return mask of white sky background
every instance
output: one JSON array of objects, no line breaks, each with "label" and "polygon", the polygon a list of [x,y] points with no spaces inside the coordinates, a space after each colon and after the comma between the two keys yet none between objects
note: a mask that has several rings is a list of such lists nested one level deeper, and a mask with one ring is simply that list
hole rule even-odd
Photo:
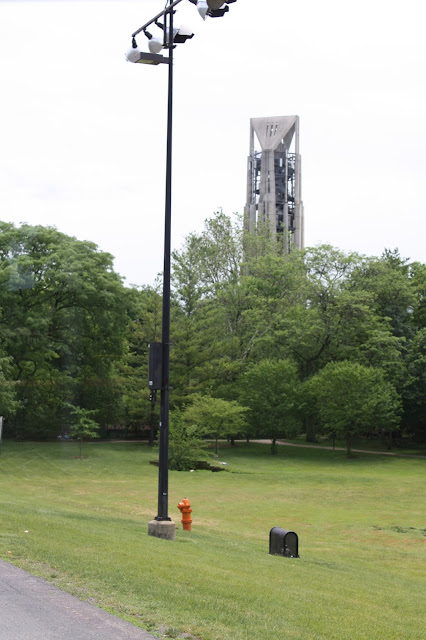
[{"label": "white sky background", "polygon": [[[187,233],[201,230],[203,221],[221,206],[225,213],[242,212],[246,195],[246,165],[249,143],[249,118],[263,116],[300,115],[300,123],[306,246],[327,242],[344,250],[380,256],[384,248],[399,247],[402,256],[426,262],[426,208],[426,4],[421,0],[321,0],[237,0],[224,18],[202,21],[193,5],[183,0],[174,19],[193,27],[195,37],[175,50],[173,205],[172,246],[179,247]],[[152,284],[163,263],[163,244],[167,85],[167,65],[154,67],[126,63],[124,54],[131,44],[130,34],[163,9],[166,0],[63,0],[0,0],[0,220],[54,226],[67,234],[92,241],[115,256],[115,269],[131,284]],[[142,33],[137,42],[145,46],[146,40]]]}]

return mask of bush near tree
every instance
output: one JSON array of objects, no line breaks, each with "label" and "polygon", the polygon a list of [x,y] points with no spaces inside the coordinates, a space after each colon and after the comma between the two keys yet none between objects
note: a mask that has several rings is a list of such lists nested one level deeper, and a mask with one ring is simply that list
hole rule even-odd
[{"label": "bush near tree", "polygon": [[171,470],[186,471],[197,468],[198,463],[206,459],[206,451],[207,445],[198,426],[187,422],[182,411],[176,409],[170,413],[169,436],[169,467]]}]

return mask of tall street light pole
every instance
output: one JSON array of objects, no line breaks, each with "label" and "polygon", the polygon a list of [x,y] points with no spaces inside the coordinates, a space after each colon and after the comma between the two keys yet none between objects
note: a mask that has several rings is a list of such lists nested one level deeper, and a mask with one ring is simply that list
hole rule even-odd
[{"label": "tall street light pole", "polygon": [[170,521],[168,514],[168,462],[169,440],[169,384],[170,362],[170,287],[171,265],[171,226],[172,182],[172,137],[173,113],[173,8],[166,15],[165,27],[168,21],[168,32],[165,28],[165,37],[168,41],[168,102],[167,125],[167,149],[166,172],[164,252],[162,319],[162,384],[160,406],[159,454],[158,516],[157,514],[156,521]]},{"label": "tall street light pole", "polygon": [[[175,539],[175,524],[168,515],[168,461],[169,447],[170,333],[171,223],[172,193],[172,138],[173,116],[173,51],[176,43],[182,43],[194,36],[184,29],[174,28],[174,7],[183,0],[167,0],[166,8],[139,29],[132,34],[132,47],[125,56],[131,62],[157,65],[162,63],[168,65],[167,153],[166,170],[164,253],[162,315],[162,344],[154,343],[150,345],[149,388],[154,395],[157,390],[161,390],[160,405],[158,507],[157,517],[148,524],[148,534],[160,538]],[[195,4],[202,18],[211,17],[222,17],[229,9],[228,5],[237,0],[188,0]],[[142,32],[148,37],[150,53],[140,51],[136,42],[136,36]],[[155,37],[147,30],[153,23],[164,31],[162,39]],[[158,55],[162,49],[168,50],[168,56]],[[157,22],[164,15],[164,25]]]}]

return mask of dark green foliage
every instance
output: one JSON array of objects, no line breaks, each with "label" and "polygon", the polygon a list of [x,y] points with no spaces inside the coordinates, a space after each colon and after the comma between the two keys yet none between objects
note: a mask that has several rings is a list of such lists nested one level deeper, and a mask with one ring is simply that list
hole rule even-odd
[{"label": "dark green foliage", "polygon": [[404,388],[402,393],[403,397],[405,413],[405,425],[407,433],[414,433],[418,441],[426,441],[426,327],[419,330],[411,342],[408,350],[406,359],[407,363],[407,374]]},{"label": "dark green foliage", "polygon": [[363,366],[354,362],[342,361],[328,364],[308,382],[307,389],[314,399],[316,412],[323,428],[334,436],[343,436],[347,443],[347,455],[350,456],[353,437],[370,433],[392,432],[399,425],[400,399],[393,386],[385,380],[383,373],[378,369]]},{"label": "dark green foliage", "polygon": [[19,406],[12,419],[17,433],[23,436],[45,437],[59,433],[66,417],[66,406],[70,403],[96,412],[98,422],[105,425],[116,421],[120,414],[120,389],[115,376],[117,362],[123,357],[126,320],[124,291],[120,278],[112,271],[112,256],[99,251],[93,243],[79,241],[60,233],[56,229],[23,225],[19,229],[8,223],[0,223],[0,345],[11,361],[10,379],[16,383],[16,394]]},{"label": "dark green foliage", "polygon": [[187,423],[196,427],[199,433],[214,438],[215,444],[215,454],[218,455],[218,442],[219,438],[234,438],[244,433],[246,425],[246,419],[245,415],[248,410],[234,401],[230,401],[215,397],[198,395],[194,396],[192,404],[185,409],[184,418]]},{"label": "dark green foliage", "polygon": [[11,379],[12,375],[11,362],[10,358],[4,357],[0,357],[0,416],[6,417],[13,416],[18,409],[19,405],[16,399],[16,383]]},{"label": "dark green foliage", "polygon": [[[378,418],[374,426],[365,417],[347,431],[376,433],[379,429],[421,441],[426,439],[424,356],[426,317],[426,265],[405,261],[396,250],[386,250],[380,258],[348,254],[328,245],[286,253],[284,242],[264,228],[252,235],[243,231],[240,223],[219,212],[206,222],[201,233],[190,234],[181,249],[173,254],[171,321],[171,407],[192,416],[193,424],[206,424],[208,410],[212,438],[256,435],[273,439],[304,433],[308,440],[315,440],[321,433],[347,430],[328,414],[320,397],[321,382],[329,389],[339,381],[331,374],[341,366],[352,394],[363,395],[366,379],[376,391]],[[80,241],[47,227],[0,223],[0,412],[6,417],[6,433],[41,438],[57,436],[70,421],[69,405],[79,408],[98,424],[103,435],[110,427],[132,436],[149,433],[152,444],[158,425],[158,403],[151,399],[147,388],[148,342],[161,341],[162,282],[140,288],[125,288],[113,269],[111,256],[102,252],[93,243]],[[237,427],[232,418],[215,423],[214,412],[225,415],[239,400],[247,410]],[[390,414],[381,411],[380,398],[389,397]],[[403,414],[398,411],[398,396],[402,397]]]},{"label": "dark green foliage", "polygon": [[181,411],[175,409],[170,415],[170,423],[169,430],[170,434],[169,447],[169,468],[173,470],[182,471],[186,471],[197,468],[197,463],[206,458],[206,444],[201,436],[203,432],[197,425],[187,421]]},{"label": "dark green foliage", "polygon": [[276,361],[268,360],[263,360],[248,369],[241,378],[240,398],[242,403],[250,409],[249,415],[250,433],[251,437],[259,437],[271,439],[271,452],[276,454],[276,442],[278,438],[290,437],[296,435],[300,429],[297,418],[298,396],[298,390],[299,384],[296,365],[292,362],[287,360]]},{"label": "dark green foliage", "polygon": [[83,441],[89,439],[99,438],[99,424],[92,417],[97,413],[80,407],[70,407],[70,431],[71,437],[77,440],[79,444],[79,455],[82,456],[82,451]]},{"label": "dark green foliage", "polygon": [[123,395],[122,402],[124,410],[123,419],[126,426],[126,433],[132,436],[138,436],[145,427],[150,427],[150,443],[153,444],[154,436],[158,426],[158,404],[153,397],[151,401],[147,385],[148,381],[148,343],[161,341],[161,325],[162,303],[160,291],[160,283],[156,282],[153,287],[134,288],[126,291],[127,301],[127,328],[126,335],[127,349],[124,357],[120,362],[118,367],[121,378]]}]

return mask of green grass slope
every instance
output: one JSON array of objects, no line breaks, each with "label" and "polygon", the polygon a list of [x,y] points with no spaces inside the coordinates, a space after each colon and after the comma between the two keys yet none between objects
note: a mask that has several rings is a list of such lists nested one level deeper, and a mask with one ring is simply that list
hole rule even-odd
[{"label": "green grass slope", "polygon": [[[80,460],[76,443],[4,443],[0,458],[0,557],[45,578],[64,589],[155,633],[177,638],[185,632],[204,640],[424,640],[426,529],[424,502],[426,479],[425,460],[366,455],[347,461],[344,452],[280,447],[277,456],[269,456],[269,446],[252,444],[221,449],[220,460],[228,462],[228,472],[170,472],[170,513],[178,524],[175,543],[147,537],[147,523],[156,513],[158,469],[148,463],[154,454],[143,443],[86,444]],[[268,555],[269,531],[275,525],[293,530],[299,535],[299,560]],[[193,532],[183,532],[176,504],[187,496],[193,508]]]}]

